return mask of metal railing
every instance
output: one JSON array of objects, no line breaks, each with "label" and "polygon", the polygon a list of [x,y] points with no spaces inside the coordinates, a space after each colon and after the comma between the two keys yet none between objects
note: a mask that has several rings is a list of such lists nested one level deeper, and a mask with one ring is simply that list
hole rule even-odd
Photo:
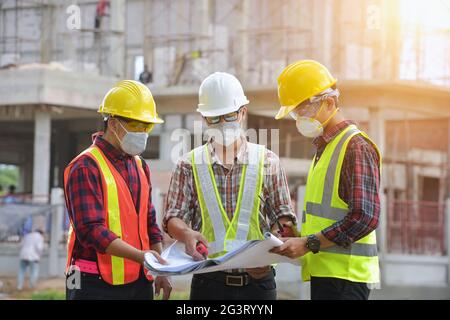
[{"label": "metal railing", "polygon": [[447,250],[445,246],[445,206],[444,202],[417,201],[405,200],[392,200],[388,202],[387,223],[388,239],[387,237],[388,251],[391,253],[414,254],[433,255],[445,255]]},{"label": "metal railing", "polygon": [[[43,231],[47,241],[50,241],[50,236],[52,224],[52,215],[58,210],[66,212],[64,203],[52,204],[46,203],[29,194],[23,193],[0,197],[0,244],[5,242],[14,243],[20,242],[21,238],[26,234],[34,230],[39,229]],[[68,220],[65,213],[62,223],[58,226],[63,232],[68,230]],[[45,195],[45,199],[49,199],[49,195]],[[58,240],[63,241],[63,238]]]}]

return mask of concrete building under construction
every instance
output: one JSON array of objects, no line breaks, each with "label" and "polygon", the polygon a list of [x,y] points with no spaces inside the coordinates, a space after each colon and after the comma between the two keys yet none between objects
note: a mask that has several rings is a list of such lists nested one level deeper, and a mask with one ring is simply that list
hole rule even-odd
[{"label": "concrete building under construction", "polygon": [[[91,143],[91,134],[102,129],[102,120],[96,111],[105,93],[119,78],[138,79],[146,64],[152,76],[148,85],[154,95],[159,113],[166,122],[153,130],[144,156],[152,168],[153,196],[160,217],[173,166],[174,129],[182,128],[190,131],[185,138],[193,148],[193,120],[202,120],[196,112],[198,88],[202,79],[214,71],[225,71],[236,75],[242,82],[250,103],[246,128],[267,129],[269,138],[262,142],[279,154],[287,174],[297,214],[301,215],[302,198],[307,172],[314,150],[310,141],[300,136],[290,120],[275,121],[274,116],[278,108],[276,80],[282,69],[294,60],[312,58],[329,67],[338,80],[341,109],[347,117],[355,120],[377,143],[384,157],[382,183],[382,215],[378,234],[383,286],[450,287],[450,180],[449,176],[450,136],[450,3],[446,1],[427,1],[427,7],[420,1],[390,0],[284,0],[183,0],[169,1],[161,0],[67,1],[2,0],[0,8],[0,164],[17,165],[20,170],[19,192],[30,195],[32,203],[49,203],[52,188],[62,187],[63,170],[70,160]],[[271,129],[279,129],[272,137]]]}]

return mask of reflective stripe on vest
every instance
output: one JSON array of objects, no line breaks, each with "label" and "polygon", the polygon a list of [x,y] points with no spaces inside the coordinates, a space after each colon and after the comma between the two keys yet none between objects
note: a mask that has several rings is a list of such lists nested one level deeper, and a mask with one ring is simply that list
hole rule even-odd
[{"label": "reflective stripe on vest", "polygon": [[[143,250],[149,250],[149,241],[147,227],[148,201],[145,201],[149,194],[149,186],[147,182],[145,173],[142,167],[141,159],[137,156],[135,158],[141,186],[140,191],[140,203],[139,212],[136,211],[129,189],[124,180],[113,166],[106,158],[98,147],[92,146],[83,152],[73,160],[66,169],[64,175],[64,179],[66,198],[67,204],[67,186],[68,176],[75,160],[82,155],[85,154],[92,158],[96,163],[101,173],[101,178],[103,190],[103,204],[106,211],[106,222],[108,229],[124,241],[137,248]],[[107,254],[102,254],[97,252],[98,264],[100,273],[104,281],[114,285],[119,285],[129,283],[138,279],[141,266],[140,264],[130,260]],[[72,263],[72,253],[74,244],[76,239],[72,220],[68,240],[68,256],[66,272]]]},{"label": "reflective stripe on vest", "polygon": [[[120,219],[119,201],[118,196],[117,187],[113,176],[103,156],[100,152],[98,148],[92,148],[91,153],[96,159],[103,174],[107,187],[107,196],[108,220],[109,230],[115,234],[120,238],[122,238],[122,231]],[[124,284],[124,258],[115,256],[111,256],[113,284]]]},{"label": "reflective stripe on vest", "polygon": [[259,224],[259,211],[260,201],[259,194],[261,193],[262,187],[264,165],[265,147],[257,144],[247,143],[248,151],[248,164],[244,164],[240,179],[239,190],[235,211],[232,220],[230,221],[224,209],[213,172],[207,145],[204,145],[193,150],[191,154],[191,161],[193,169],[195,183],[201,211],[202,219],[202,233],[208,240],[210,247],[210,256],[220,255],[241,245],[251,238],[263,239]]},{"label": "reflective stripe on vest", "polygon": [[[348,205],[340,198],[338,193],[340,176],[343,160],[348,143],[353,136],[360,134],[370,141],[366,134],[358,130],[355,125],[351,125],[329,142],[317,163],[313,160],[310,170],[305,195],[302,234],[306,235],[319,232],[337,221],[342,220],[349,212]],[[333,277],[342,278],[352,281],[373,283],[379,281],[379,271],[375,230],[368,235],[346,248],[335,246],[321,250],[317,255],[307,254],[303,260],[304,264],[303,277],[306,282],[310,276]],[[372,142],[378,153],[376,145]]]}]

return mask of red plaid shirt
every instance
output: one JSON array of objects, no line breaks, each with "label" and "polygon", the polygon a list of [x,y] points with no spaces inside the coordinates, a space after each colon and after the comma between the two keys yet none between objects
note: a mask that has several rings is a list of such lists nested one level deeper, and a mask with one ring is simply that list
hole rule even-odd
[{"label": "red plaid shirt", "polygon": [[[379,195],[380,177],[379,162],[380,160],[377,152],[372,144],[360,135],[356,135],[349,141],[343,162],[339,184],[339,196],[348,204],[350,211],[345,218],[335,223],[321,232],[326,238],[340,246],[347,247],[352,243],[364,237],[377,228],[379,222],[380,206]],[[327,144],[342,131],[351,124],[355,124],[351,121],[342,121],[322,136],[314,139],[313,143],[317,148],[316,161],[320,158]]]},{"label": "red plaid shirt", "polygon": [[[93,261],[97,261],[96,252],[104,253],[109,244],[119,237],[107,228],[105,218],[106,214],[103,205],[103,192],[100,172],[94,160],[87,155],[83,155],[78,158],[73,165],[68,177],[68,192],[66,204],[70,218],[73,223],[76,234],[76,239],[73,251],[73,257],[76,259],[84,259]],[[131,156],[122,153],[101,137],[100,133],[93,136],[95,145],[100,148],[105,155],[111,162],[128,184],[137,212],[138,210],[140,201],[148,201],[148,230],[150,243],[154,244],[162,241],[162,235],[156,221],[156,215],[154,207],[151,200],[151,196],[147,199],[139,199],[140,195],[140,183],[135,159]],[[151,189],[150,171],[148,165],[143,161],[143,167]]]}]

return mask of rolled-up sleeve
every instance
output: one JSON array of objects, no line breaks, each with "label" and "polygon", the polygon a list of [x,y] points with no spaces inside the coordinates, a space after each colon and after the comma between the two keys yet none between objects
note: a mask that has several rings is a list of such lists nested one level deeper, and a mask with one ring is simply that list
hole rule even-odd
[{"label": "rolled-up sleeve", "polygon": [[71,172],[68,178],[68,199],[69,211],[77,237],[82,246],[104,253],[111,242],[119,237],[108,229],[106,223],[106,214],[103,205],[103,195],[99,172],[95,167],[95,163],[89,167],[85,166],[74,167]]},{"label": "rolled-up sleeve", "polygon": [[[287,217],[291,219],[295,225],[297,222],[296,216],[292,207],[291,199],[286,176],[283,168],[280,163],[279,157],[271,151],[268,150],[266,156],[264,187],[264,196],[267,204],[264,208],[266,215],[269,219],[271,228],[276,223],[276,219]],[[268,214],[267,210],[271,210],[274,214]]]},{"label": "rolled-up sleeve", "polygon": [[[167,233],[167,224],[170,219],[175,217],[183,220],[186,224],[191,225],[193,220],[194,208],[193,198],[196,193],[193,187],[192,165],[185,159],[180,159],[177,164],[176,168],[173,171],[167,196],[163,226],[164,229]],[[195,225],[192,229],[197,229]]]}]

